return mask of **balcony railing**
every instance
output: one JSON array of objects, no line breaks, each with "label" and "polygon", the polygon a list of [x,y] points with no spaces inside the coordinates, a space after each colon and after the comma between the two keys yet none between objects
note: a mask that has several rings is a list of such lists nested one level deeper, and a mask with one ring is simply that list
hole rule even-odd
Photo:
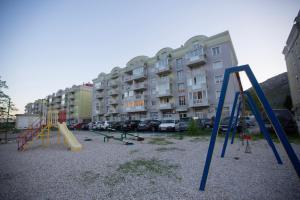
[{"label": "balcony railing", "polygon": [[145,83],[137,83],[133,85],[133,89],[136,90],[142,90],[147,88],[147,84]]},{"label": "balcony railing", "polygon": [[109,95],[114,96],[119,94],[119,90],[115,89],[113,89],[109,91]]},{"label": "balcony railing", "polygon": [[205,106],[209,106],[208,99],[206,98],[202,98],[204,99],[191,99],[189,102],[189,106],[192,107],[198,107]]},{"label": "balcony railing", "polygon": [[137,74],[129,75],[125,77],[125,81],[127,82],[135,80],[143,79],[146,78],[146,74],[144,71],[143,73]]},{"label": "balcony railing", "polygon": [[161,66],[156,68],[155,69],[155,73],[158,74],[163,74],[168,73],[172,71],[171,65],[168,64],[162,67]]},{"label": "balcony railing", "polygon": [[125,108],[125,112],[145,112],[146,110],[146,106],[135,106],[133,107],[127,107]]},{"label": "balcony railing", "polygon": [[174,104],[172,103],[160,103],[159,105],[159,109],[162,110],[169,110],[174,108]]},{"label": "balcony railing", "polygon": [[103,99],[103,95],[101,94],[96,94],[96,98],[99,99]]},{"label": "balcony railing", "polygon": [[98,91],[101,91],[105,89],[104,85],[98,85],[96,87],[95,85],[95,89]]},{"label": "balcony railing", "polygon": [[205,83],[197,84],[198,85],[193,85],[191,86],[192,90],[205,89],[207,89],[207,86],[206,81]]},{"label": "balcony railing", "polygon": [[188,57],[187,60],[187,66],[192,67],[190,68],[197,67],[203,65],[207,62],[206,55],[204,54],[199,54],[201,55],[196,55]]},{"label": "balcony railing", "polygon": [[172,93],[170,89],[168,89],[161,91],[160,89],[157,93],[157,97],[163,97],[168,96],[172,96]]},{"label": "balcony railing", "polygon": [[108,102],[112,105],[118,104],[118,103],[117,99],[112,99]]}]

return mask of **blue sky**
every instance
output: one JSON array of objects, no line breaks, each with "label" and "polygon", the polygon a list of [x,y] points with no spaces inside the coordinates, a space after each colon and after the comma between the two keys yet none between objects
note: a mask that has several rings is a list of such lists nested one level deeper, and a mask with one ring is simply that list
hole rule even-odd
[{"label": "blue sky", "polygon": [[[210,36],[226,30],[230,32],[238,59],[239,64],[249,64],[260,82],[285,71],[286,67],[282,51],[296,15],[300,8],[300,1],[294,0],[258,0],[246,1],[238,0],[216,1],[189,1],[170,0],[160,1],[156,0],[150,1],[135,0],[121,1],[113,0],[109,1],[75,0],[22,0],[0,0],[0,74],[3,80],[6,80],[9,87],[8,93],[19,108],[19,113],[23,113],[25,104],[39,98],[43,98],[47,95],[74,84],[80,84],[84,82],[90,82],[101,72],[109,72],[115,66],[125,66],[130,59],[139,55],[153,56],[160,49],[167,46],[174,48],[178,47],[191,37],[197,35],[205,35]],[[248,81],[243,77],[245,87],[249,87]]]}]

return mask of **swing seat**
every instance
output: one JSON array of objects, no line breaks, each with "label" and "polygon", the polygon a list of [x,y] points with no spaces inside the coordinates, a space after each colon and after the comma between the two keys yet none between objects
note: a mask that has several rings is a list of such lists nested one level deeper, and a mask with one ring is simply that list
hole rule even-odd
[{"label": "swing seat", "polygon": [[244,137],[242,137],[246,140],[251,140],[251,136],[249,135],[244,135]]}]

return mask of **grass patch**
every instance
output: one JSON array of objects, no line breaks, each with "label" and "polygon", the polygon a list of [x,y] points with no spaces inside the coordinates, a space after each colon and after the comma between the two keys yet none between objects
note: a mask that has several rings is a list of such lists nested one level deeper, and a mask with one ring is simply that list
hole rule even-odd
[{"label": "grass patch", "polygon": [[206,142],[210,140],[210,138],[205,136],[201,136],[203,137],[195,137],[188,141],[192,142],[196,142],[194,143],[199,142]]},{"label": "grass patch", "polygon": [[104,177],[103,182],[105,184],[109,186],[112,188],[118,184],[123,183],[128,181],[132,178],[136,176],[141,176],[146,175],[148,176],[146,177],[150,179],[150,184],[155,184],[154,179],[159,176],[160,177],[164,176],[169,178],[173,177],[177,180],[181,180],[181,176],[180,178],[176,173],[176,171],[179,167],[179,165],[177,165],[171,164],[165,161],[159,160],[154,158],[152,159],[138,159],[131,161],[125,163],[120,165],[119,166],[115,172],[111,174]]},{"label": "grass patch", "polygon": [[169,134],[168,138],[180,140],[183,140],[185,136],[184,133],[175,133],[170,135]]},{"label": "grass patch", "polygon": [[181,151],[185,151],[185,149],[174,147],[168,147],[170,148],[164,147],[160,147],[162,148],[158,148],[155,150],[160,152],[171,151],[175,151],[173,150]]},{"label": "grass patch", "polygon": [[169,176],[173,176],[177,177],[174,171],[175,170],[179,168],[179,166],[177,165],[170,164],[163,161],[158,160],[154,158],[149,160],[143,159],[139,159],[131,161],[125,163],[120,165],[117,171],[123,174],[133,174],[139,176],[146,174],[154,175],[166,176],[171,177]]},{"label": "grass patch", "polygon": [[150,138],[150,142],[149,140],[148,144],[165,145],[172,144],[174,143],[170,141],[165,139],[166,138]]}]

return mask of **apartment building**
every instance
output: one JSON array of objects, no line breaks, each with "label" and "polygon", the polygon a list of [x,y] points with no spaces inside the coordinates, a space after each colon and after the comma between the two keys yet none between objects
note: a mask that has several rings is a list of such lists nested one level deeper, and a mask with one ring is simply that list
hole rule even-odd
[{"label": "apartment building", "polygon": [[32,103],[30,103],[26,104],[25,109],[25,114],[30,114],[39,115],[43,114],[43,116],[46,112],[47,108],[46,100],[45,102],[43,99],[40,99],[36,100]]},{"label": "apartment building", "polygon": [[300,132],[300,11],[299,11],[297,16],[294,21],[292,28],[287,40],[286,45],[283,50],[283,53],[285,57],[287,68],[289,83],[291,94],[293,106],[293,110],[295,114],[297,122],[298,122],[299,134]]},{"label": "apartment building", "polygon": [[[181,47],[174,49],[168,47],[160,49],[153,57],[143,56],[138,56],[130,60],[124,68],[118,67],[113,68],[109,74],[101,73],[94,80],[92,113],[94,121],[99,120],[107,120],[114,121],[130,119],[167,119],[171,118],[176,119],[188,117],[210,118],[214,116],[219,98],[225,69],[229,67],[237,65],[237,60],[231,39],[228,31],[209,37],[201,35],[193,37],[186,41]],[[230,78],[223,115],[228,115],[231,109],[233,103],[234,95],[238,88],[235,77]]]},{"label": "apartment building", "polygon": [[67,119],[66,120],[68,124],[75,124],[83,122],[87,122],[91,121],[92,92],[93,85],[88,83],[86,84],[78,85],[74,85],[70,88],[66,88],[65,90],[59,90],[55,93],[46,97],[48,104],[48,110],[54,111],[58,112],[60,116],[64,116],[62,117]]}]

